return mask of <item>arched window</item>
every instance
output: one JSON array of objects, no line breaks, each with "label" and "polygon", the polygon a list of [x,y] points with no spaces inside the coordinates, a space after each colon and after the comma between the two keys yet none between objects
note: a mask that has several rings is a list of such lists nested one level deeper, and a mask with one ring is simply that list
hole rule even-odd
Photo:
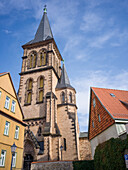
[{"label": "arched window", "polygon": [[63,91],[61,94],[61,103],[65,103],[65,93]]},{"label": "arched window", "polygon": [[27,80],[27,84],[26,93],[26,104],[31,104],[32,96],[32,83],[33,83],[32,79],[28,79],[30,80]]},{"label": "arched window", "polygon": [[44,79],[41,75],[41,77],[39,77],[38,82],[38,102],[43,102],[44,90]]},{"label": "arched window", "polygon": [[37,56],[36,52],[32,52],[30,56],[30,57],[29,61],[30,60],[29,64],[29,68],[33,68],[36,67],[36,62]]},{"label": "arched window", "polygon": [[40,52],[39,57],[39,66],[41,66],[44,65],[42,66],[46,65],[46,61],[47,57],[46,59],[47,55],[46,50],[45,52],[44,50]]},{"label": "arched window", "polygon": [[72,103],[72,93],[70,91],[69,96],[69,103]]}]

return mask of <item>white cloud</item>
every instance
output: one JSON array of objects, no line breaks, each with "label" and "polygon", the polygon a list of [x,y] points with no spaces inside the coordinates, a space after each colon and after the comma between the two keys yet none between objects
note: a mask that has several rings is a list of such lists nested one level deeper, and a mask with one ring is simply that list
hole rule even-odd
[{"label": "white cloud", "polygon": [[101,70],[97,70],[99,71],[91,71],[85,72],[85,77],[79,77],[78,79],[72,80],[72,84],[74,88],[75,86],[77,93],[77,98],[78,110],[80,129],[82,131],[87,131],[88,123],[89,106],[90,94],[90,87],[95,87],[108,88],[121,89],[128,90],[128,71],[122,71],[116,75],[112,75],[112,73],[111,71],[105,72]]},{"label": "white cloud", "polygon": [[2,30],[7,34],[10,34],[11,32],[12,31],[5,29],[6,30]]},{"label": "white cloud", "polygon": [[93,32],[99,31],[103,28],[104,24],[104,21],[101,16],[97,14],[92,12],[89,12],[85,14],[83,18],[83,22],[80,27],[81,30],[86,31],[95,31]]}]

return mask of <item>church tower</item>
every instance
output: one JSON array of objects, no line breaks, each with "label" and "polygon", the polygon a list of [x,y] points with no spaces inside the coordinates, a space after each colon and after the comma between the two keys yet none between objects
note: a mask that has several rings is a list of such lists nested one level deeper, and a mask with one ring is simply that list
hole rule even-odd
[{"label": "church tower", "polygon": [[[79,135],[79,129],[77,115],[77,108],[76,104],[75,95],[76,91],[70,84],[66,71],[64,63],[61,69],[61,62],[63,59],[54,40],[53,36],[47,16],[47,10],[45,6],[42,19],[35,35],[34,39],[22,46],[24,53],[22,60],[22,67],[20,75],[20,82],[18,94],[24,115],[24,122],[28,125],[25,131],[24,152],[24,168],[30,162],[35,161],[64,160],[74,160],[79,159],[79,141],[78,139]],[[63,148],[61,153],[60,147]]]}]

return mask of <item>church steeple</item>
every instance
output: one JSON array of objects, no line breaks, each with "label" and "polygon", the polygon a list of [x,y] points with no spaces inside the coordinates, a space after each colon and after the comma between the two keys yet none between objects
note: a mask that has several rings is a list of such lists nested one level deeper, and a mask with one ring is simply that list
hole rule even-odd
[{"label": "church steeple", "polygon": [[53,37],[53,36],[49,22],[47,15],[47,9],[45,4],[43,16],[40,23],[36,33],[34,39],[27,43],[26,45],[32,44],[35,43],[40,42],[50,39],[54,38]]},{"label": "church steeple", "polygon": [[61,75],[60,80],[57,85],[56,88],[73,88],[70,84],[70,83],[66,70],[64,63],[63,63]]}]

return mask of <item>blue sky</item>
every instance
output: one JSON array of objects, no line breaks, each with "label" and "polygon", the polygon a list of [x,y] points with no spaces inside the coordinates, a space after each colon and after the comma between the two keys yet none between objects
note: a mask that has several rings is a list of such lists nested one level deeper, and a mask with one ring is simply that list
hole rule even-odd
[{"label": "blue sky", "polygon": [[90,86],[128,90],[128,18],[128,0],[74,0],[66,0],[62,1],[58,0],[49,0],[45,1],[41,0],[0,0],[0,60],[1,58],[0,67],[0,72],[9,71],[11,74],[16,90],[18,90],[20,76],[18,74],[21,70],[23,51],[21,46],[30,40],[33,39],[43,14],[43,8],[46,3],[48,11],[47,13],[56,43],[65,61],[66,68],[71,82],[72,86],[76,88],[77,94],[78,115],[79,119],[80,129],[82,131],[87,131],[88,127],[89,100],[90,94]]}]

